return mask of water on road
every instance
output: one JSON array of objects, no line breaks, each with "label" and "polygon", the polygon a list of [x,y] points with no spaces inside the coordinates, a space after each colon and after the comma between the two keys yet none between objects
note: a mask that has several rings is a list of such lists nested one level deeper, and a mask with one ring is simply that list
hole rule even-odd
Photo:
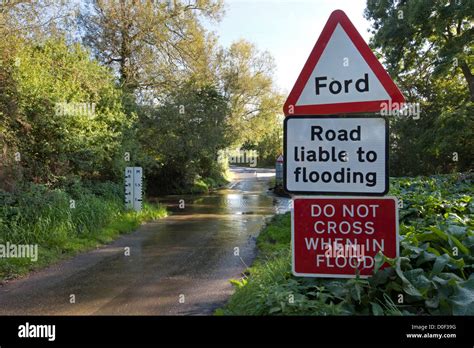
[{"label": "water on road", "polygon": [[[287,211],[288,200],[268,194],[269,181],[273,174],[270,170],[246,168],[234,168],[235,180],[229,188],[208,195],[188,196],[168,196],[160,199],[172,213],[170,217],[143,225],[138,231],[123,237],[108,246],[83,254],[22,279],[13,281],[0,288],[0,315],[10,314],[45,315],[102,315],[139,314],[143,315],[210,314],[227,300],[233,291],[229,279],[238,278],[255,257],[255,240],[266,219],[277,212]],[[125,250],[130,250],[130,255],[126,256]]]}]

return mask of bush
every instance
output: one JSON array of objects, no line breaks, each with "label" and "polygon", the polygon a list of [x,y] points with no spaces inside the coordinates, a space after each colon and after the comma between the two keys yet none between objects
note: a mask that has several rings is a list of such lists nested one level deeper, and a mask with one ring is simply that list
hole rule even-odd
[{"label": "bush", "polygon": [[[0,160],[11,168],[0,168],[0,175],[10,179],[13,175],[6,175],[14,169],[22,173],[14,179],[31,182],[42,183],[59,187],[69,184],[77,179],[114,180],[120,178],[125,163],[122,159],[124,150],[123,145],[124,132],[131,127],[133,117],[125,114],[122,102],[122,93],[115,83],[113,74],[91,58],[89,53],[79,45],[68,45],[64,39],[49,38],[40,44],[22,40],[14,54],[6,58],[0,69],[0,77],[4,74],[9,78],[0,78],[0,88],[9,91],[0,98],[0,132],[6,136],[0,136],[0,145],[4,150]],[[21,162],[12,162],[13,154],[18,151],[21,155]],[[6,189],[16,185],[0,183],[0,187]]]},{"label": "bush", "polygon": [[[159,218],[166,215],[165,209],[160,206],[152,206],[145,204],[142,212],[125,211],[122,197],[117,193],[121,190],[119,185],[109,182],[85,186],[77,184],[69,188],[70,193],[59,189],[51,190],[43,185],[30,185],[23,190],[15,193],[0,192],[0,244],[37,244],[39,248],[39,259],[37,263],[33,263],[29,260],[9,259],[0,259],[0,277],[10,277],[24,273],[37,266],[41,266],[59,258],[64,254],[71,254],[113,240],[118,234],[130,231],[138,227],[142,221]],[[71,208],[71,203],[75,204],[75,208]]]}]

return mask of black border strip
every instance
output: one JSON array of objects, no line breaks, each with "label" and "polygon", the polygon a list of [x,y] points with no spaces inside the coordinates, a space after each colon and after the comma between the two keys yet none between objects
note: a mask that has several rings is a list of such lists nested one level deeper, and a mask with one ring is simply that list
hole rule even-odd
[{"label": "black border strip", "polygon": [[[298,115],[286,116],[284,120],[283,155],[284,153],[283,174],[283,185],[285,191],[292,194],[309,195],[323,195],[321,196],[329,195],[352,196],[383,196],[387,194],[389,190],[389,122],[387,118],[379,116],[374,116],[367,114],[362,115]],[[357,118],[372,119],[383,119],[385,123],[385,187],[383,192],[373,192],[369,193],[365,192],[331,191],[292,191],[287,188],[287,124],[289,120],[294,119],[359,119]]]},{"label": "black border strip", "polygon": [[[0,317],[0,343],[2,348],[7,348],[16,346],[51,347],[73,344],[89,348],[91,343],[103,346],[112,345],[116,347],[124,344],[133,347],[151,343],[153,347],[159,347],[165,344],[185,344],[191,348],[202,343],[206,346],[216,344],[221,347],[229,343],[241,343],[244,339],[248,343],[260,346],[269,344],[273,347],[280,344],[288,344],[290,348],[298,344],[309,344],[312,348],[321,344],[338,345],[353,347],[357,344],[366,345],[384,346],[388,344],[401,344],[432,348],[440,345],[452,347],[460,345],[472,348],[474,320],[473,316],[332,316],[272,316],[268,317],[258,316],[202,316],[198,317],[160,316],[55,316],[22,316]],[[19,326],[26,322],[37,325],[56,325],[56,334],[55,341],[50,341],[46,338],[18,338]],[[431,338],[408,338],[407,334],[415,333],[424,334],[428,332],[442,334],[456,334],[456,337],[439,339]],[[432,325],[434,329],[419,330],[412,325]],[[235,339],[240,333],[244,333],[240,341]],[[450,324],[451,329],[442,329]]]}]

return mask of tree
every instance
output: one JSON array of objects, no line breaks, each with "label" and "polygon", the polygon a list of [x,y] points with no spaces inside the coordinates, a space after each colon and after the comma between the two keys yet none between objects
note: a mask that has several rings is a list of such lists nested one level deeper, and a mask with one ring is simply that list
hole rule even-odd
[{"label": "tree", "polygon": [[217,20],[222,12],[222,1],[207,0],[185,1],[176,0],[172,1],[135,1],[131,7],[129,2],[124,0],[119,1],[97,0],[91,2],[89,6],[84,6],[79,17],[84,34],[83,41],[87,46],[91,48],[99,60],[106,65],[114,68],[125,91],[132,92],[154,89],[156,98],[156,91],[170,90],[176,86],[176,82],[185,80],[184,75],[193,70],[194,63],[206,58],[202,53],[208,50],[205,31],[199,23],[199,16]]},{"label": "tree", "polygon": [[472,77],[470,73],[473,61],[472,51],[473,43],[472,15],[473,11],[473,3],[468,1],[408,1],[368,0],[365,14],[367,18],[373,20],[371,46],[378,50],[390,73],[396,80],[408,102],[420,104],[421,114],[418,120],[407,117],[399,117],[391,120],[392,151],[391,156],[391,172],[395,175],[413,175],[468,170],[473,168],[473,148],[474,110],[472,100]]},{"label": "tree", "polygon": [[221,169],[218,164],[218,151],[228,145],[227,136],[228,132],[225,118],[228,113],[228,101],[212,86],[203,86],[193,81],[188,81],[188,83],[167,97],[166,101],[159,107],[142,107],[140,129],[138,133],[143,150],[151,160],[146,170],[149,185],[153,185],[154,193],[160,191],[171,192],[192,186],[198,178],[215,177],[221,175]]},{"label": "tree", "polygon": [[440,0],[436,1],[410,0],[395,1],[391,0],[368,0],[365,14],[366,18],[373,21],[373,37],[370,43],[376,48],[382,49],[386,63],[390,70],[399,74],[411,74],[416,67],[417,57],[431,54],[430,65],[426,67],[428,73],[440,75],[460,69],[468,86],[471,101],[474,101],[474,78],[472,72],[474,57],[472,51],[474,47],[474,28],[472,24],[474,17],[474,2],[467,0]]},{"label": "tree", "polygon": [[[60,23],[71,15],[67,10],[71,4],[61,4],[51,0],[9,0],[0,2],[0,49],[0,146],[2,150],[0,156],[0,166],[1,186],[8,190],[13,190],[22,180],[24,173],[27,180],[32,178],[31,168],[21,167],[25,164],[31,166],[31,151],[26,145],[30,139],[27,139],[36,126],[26,119],[22,103],[25,97],[22,91],[26,82],[20,74],[26,70],[29,59],[25,55],[28,50],[33,47],[32,42],[36,43],[38,49],[40,43],[44,43],[52,36],[60,37]],[[31,108],[37,107],[35,100],[31,100]],[[46,176],[51,172],[46,169],[42,174]],[[33,70],[27,72],[34,75]],[[46,157],[45,162],[50,161]]]},{"label": "tree", "polygon": [[16,53],[7,64],[9,78],[1,81],[1,89],[10,91],[7,95],[3,95],[0,104],[0,124],[7,129],[10,139],[21,139],[14,144],[21,156],[21,166],[27,180],[49,184],[58,184],[74,176],[91,179],[118,178],[122,173],[113,164],[117,157],[121,156],[122,133],[131,124],[122,110],[121,93],[115,86],[113,77],[107,69],[90,59],[89,53],[79,45],[68,46],[64,40],[51,39],[40,45],[34,45],[27,41],[23,42]]},{"label": "tree", "polygon": [[230,114],[228,118],[228,123],[231,128],[233,135],[233,143],[237,145],[242,144],[248,141],[255,141],[259,136],[255,131],[256,119],[261,115],[267,115],[270,107],[272,113],[278,112],[277,109],[282,107],[275,108],[274,103],[268,102],[272,99],[279,99],[278,94],[274,89],[273,79],[274,63],[273,59],[268,52],[261,52],[252,44],[244,40],[235,42],[227,49],[221,49],[218,55],[219,64],[218,75],[219,82],[224,95],[229,101]]},{"label": "tree", "polygon": [[243,147],[246,149],[253,149],[257,150],[258,156],[258,166],[267,165],[273,166],[277,157],[283,152],[283,115],[281,111],[285,98],[282,94],[270,93],[262,98],[259,110],[255,117],[248,121],[248,132],[253,136],[246,140]]}]

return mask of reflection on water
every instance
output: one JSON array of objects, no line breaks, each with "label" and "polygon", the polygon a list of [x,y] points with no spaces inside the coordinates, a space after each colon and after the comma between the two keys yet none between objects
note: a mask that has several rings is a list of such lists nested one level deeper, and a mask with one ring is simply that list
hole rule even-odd
[{"label": "reflection on water", "polygon": [[[163,197],[158,200],[167,206],[168,210],[174,214],[179,215],[209,214],[224,215],[228,214],[235,215],[246,215],[250,214],[263,215],[271,215],[288,211],[290,199],[282,197],[275,196],[268,192],[269,179],[263,178],[259,178],[253,181],[241,182],[232,189],[221,190],[211,194],[198,196],[192,195],[174,195]],[[180,204],[184,203],[184,207],[180,209]]]}]

